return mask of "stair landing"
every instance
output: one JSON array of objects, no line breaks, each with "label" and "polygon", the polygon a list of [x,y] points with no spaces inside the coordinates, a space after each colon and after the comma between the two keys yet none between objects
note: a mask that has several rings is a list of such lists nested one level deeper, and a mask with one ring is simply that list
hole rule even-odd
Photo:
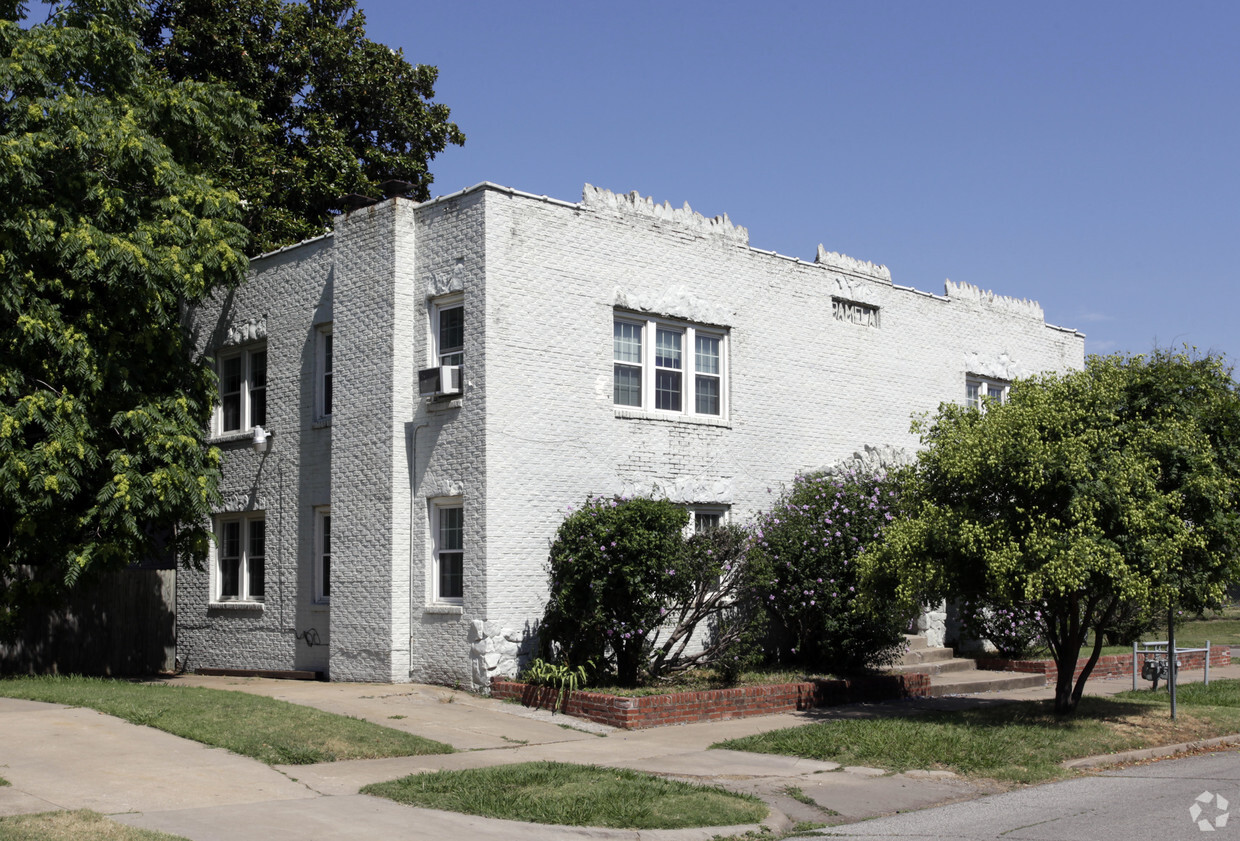
[{"label": "stair landing", "polygon": [[896,673],[924,673],[930,676],[930,696],[935,697],[947,695],[970,694],[1024,688],[1042,687],[1047,684],[1043,675],[1013,672],[977,670],[975,660],[955,656],[951,648],[929,647],[924,637],[908,635],[906,639],[908,648],[900,662],[890,667],[889,671]]}]

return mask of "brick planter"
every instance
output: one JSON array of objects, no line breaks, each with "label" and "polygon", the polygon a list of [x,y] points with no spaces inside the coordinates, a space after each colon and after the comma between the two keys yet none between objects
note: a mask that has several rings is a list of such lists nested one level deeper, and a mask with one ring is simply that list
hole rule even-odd
[{"label": "brick planter", "polygon": [[[1043,674],[1051,685],[1058,681],[1058,671],[1053,659],[1013,660],[990,657],[979,657],[976,661],[978,670],[1011,671]],[[1100,656],[1089,678],[1110,678],[1131,676],[1133,671],[1133,659],[1131,653]],[[1181,653],[1179,672],[1203,671],[1205,652]],[[1211,668],[1231,665],[1230,647],[1225,646],[1211,646],[1210,662]],[[1074,672],[1074,679],[1078,678],[1089,658],[1081,658],[1077,662]],[[1144,657],[1138,654],[1138,670]]]},{"label": "brick planter", "polygon": [[[928,696],[930,683],[928,674],[879,675],[833,680],[777,684],[632,697],[582,691],[569,693],[561,710],[567,714],[624,729],[637,729],[701,721],[722,720],[800,710],[854,702]],[[559,696],[559,690],[511,681],[496,680],[491,683],[491,697],[504,700],[517,700],[527,706],[555,709]]]}]

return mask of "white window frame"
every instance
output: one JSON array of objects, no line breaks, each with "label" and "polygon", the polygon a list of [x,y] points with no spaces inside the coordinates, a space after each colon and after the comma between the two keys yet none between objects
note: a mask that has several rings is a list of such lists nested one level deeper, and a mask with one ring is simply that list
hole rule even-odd
[{"label": "white window frame", "polygon": [[[215,524],[215,536],[216,540],[214,564],[213,601],[220,603],[247,603],[262,604],[265,600],[266,561],[268,554],[266,547],[266,523],[265,512],[248,512],[236,514],[218,515]],[[236,592],[226,593],[227,585],[226,568],[236,560]],[[256,564],[259,587],[254,587],[255,568]]]},{"label": "white window frame", "polygon": [[[465,545],[465,531],[463,499],[459,497],[434,499],[430,501],[431,561],[431,600],[436,603],[445,604],[462,605],[464,601]],[[443,577],[445,562],[460,564],[460,593],[444,593]],[[445,537],[452,537],[444,532],[445,521],[447,517],[459,518],[460,529],[459,546],[451,546],[452,540],[447,540],[445,546]]]},{"label": "white window frame", "polygon": [[329,505],[315,508],[314,567],[313,602],[317,604],[330,604],[331,564],[331,509]]},{"label": "white window frame", "polygon": [[[465,328],[464,319],[464,293],[460,293],[436,299],[430,305],[430,349],[429,360],[432,367],[447,365],[464,365]],[[443,347],[441,326],[443,314],[456,309],[461,310],[462,330],[461,346],[449,348]]]},{"label": "white window frame", "polygon": [[988,403],[995,400],[1000,404],[1006,403],[1011,387],[1010,381],[973,374],[966,374],[965,405],[970,408],[975,408],[984,412]]},{"label": "white window frame", "polygon": [[315,390],[315,417],[319,420],[329,420],[332,415],[334,395],[333,382],[334,346],[332,325],[328,324],[318,327],[316,339]]},{"label": "white window frame", "polygon": [[[726,420],[728,416],[728,356],[729,331],[725,328],[713,327],[690,322],[616,311],[613,318],[613,406],[618,413],[634,412],[656,417]],[[640,384],[641,406],[634,406],[618,402],[615,388],[617,369],[622,367],[629,369],[640,368]],[[680,374],[680,407],[676,409],[657,409],[656,382],[660,371]],[[640,344],[640,364],[631,360],[617,358],[615,343],[616,326],[622,324],[637,327]],[[657,347],[660,330],[677,333],[681,335],[679,369],[659,364]],[[697,347],[699,337],[717,342],[717,371],[699,371]],[[698,380],[712,381],[716,384],[718,412],[714,413],[699,411],[697,403]]]},{"label": "white window frame", "polygon": [[[218,380],[218,399],[214,416],[214,428],[218,434],[240,433],[252,430],[254,426],[267,426],[267,396],[270,380],[270,361],[265,343],[218,353],[216,361]],[[226,403],[234,393],[238,404],[238,426],[226,428]],[[239,391],[225,391],[229,384],[226,378],[226,367],[235,361],[239,364]],[[257,382],[255,360],[261,354],[264,359],[262,383]],[[261,406],[256,398],[259,391],[262,392]]]},{"label": "white window frame", "polygon": [[[725,504],[694,504],[686,506],[689,516],[689,520],[686,528],[689,535],[702,533],[710,528],[716,528],[725,525],[729,522],[730,506]],[[714,524],[707,528],[703,528],[702,518],[716,518]]]}]

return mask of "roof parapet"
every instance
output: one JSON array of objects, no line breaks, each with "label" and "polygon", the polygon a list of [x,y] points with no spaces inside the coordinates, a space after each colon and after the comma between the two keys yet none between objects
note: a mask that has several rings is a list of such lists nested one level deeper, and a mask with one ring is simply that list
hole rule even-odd
[{"label": "roof parapet", "polygon": [[633,214],[666,222],[742,245],[748,245],[748,232],[745,227],[734,225],[726,214],[709,218],[692,210],[687,200],[682,208],[674,208],[667,202],[656,204],[651,197],[643,197],[636,191],[622,195],[586,183],[583,189],[582,205],[592,210],[602,210],[622,214]]},{"label": "roof parapet", "polygon": [[945,282],[945,295],[950,299],[976,302],[984,306],[1019,315],[1025,315],[1045,322],[1044,312],[1040,304],[1034,300],[1000,295],[988,290],[984,290],[966,282],[956,283],[947,278]]},{"label": "roof parapet", "polygon": [[889,269],[884,265],[858,259],[836,252],[828,252],[820,242],[817,249],[816,263],[839,271],[885,282],[891,285],[892,281]]}]

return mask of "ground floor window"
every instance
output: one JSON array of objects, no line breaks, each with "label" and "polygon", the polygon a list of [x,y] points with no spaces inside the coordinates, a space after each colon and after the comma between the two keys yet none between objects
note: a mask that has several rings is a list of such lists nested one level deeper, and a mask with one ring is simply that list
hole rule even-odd
[{"label": "ground floor window", "polygon": [[262,512],[239,515],[225,515],[217,518],[216,530],[217,544],[217,577],[216,598],[220,601],[247,601],[262,602],[265,597],[265,518]]},{"label": "ground floor window", "polygon": [[725,505],[691,505],[687,507],[690,515],[689,529],[691,534],[703,533],[719,527],[727,522],[729,507]]},{"label": "ground floor window", "polygon": [[972,375],[968,375],[966,379],[966,406],[983,410],[988,402],[1000,404],[1006,402],[1010,387],[1010,382],[1003,380]]},{"label": "ground floor window", "polygon": [[331,514],[329,506],[316,509],[315,561],[315,570],[314,601],[321,603],[326,603],[330,601],[331,578]]},{"label": "ground floor window", "polygon": [[431,501],[432,559],[433,599],[438,602],[461,603],[463,599],[464,521],[462,500],[456,498]]}]

